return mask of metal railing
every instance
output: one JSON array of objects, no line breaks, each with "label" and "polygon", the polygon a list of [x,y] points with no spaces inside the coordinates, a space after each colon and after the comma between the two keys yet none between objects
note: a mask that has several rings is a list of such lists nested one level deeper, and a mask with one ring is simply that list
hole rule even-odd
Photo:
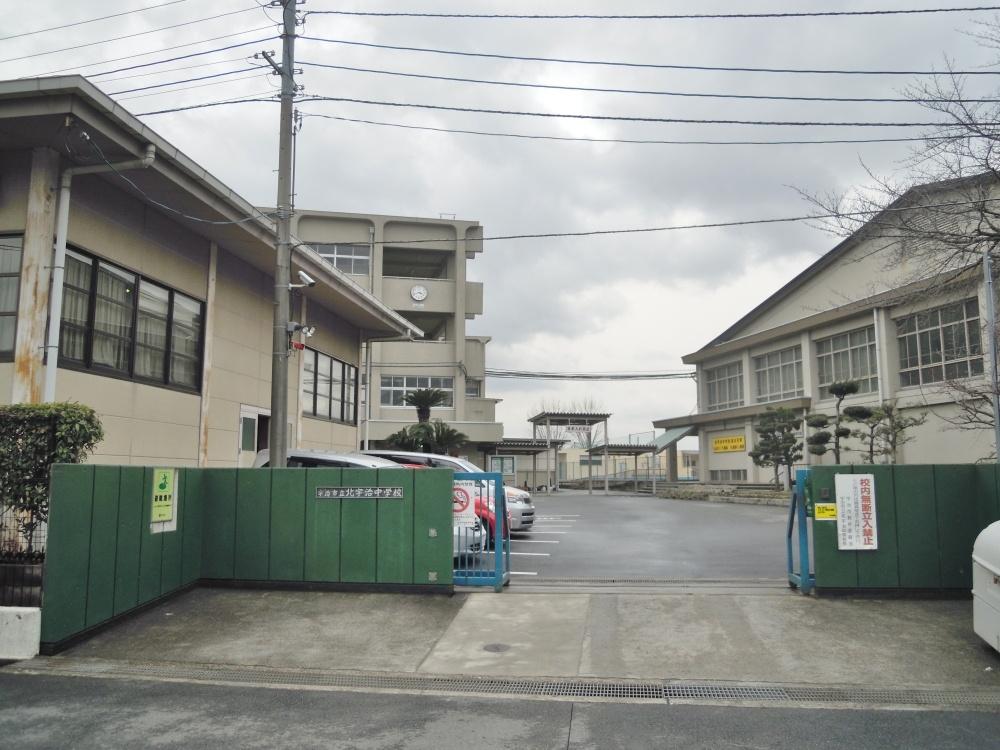
[{"label": "metal railing", "polygon": [[483,543],[476,546],[476,532],[470,527],[455,527],[456,544],[454,561],[453,580],[455,585],[480,586],[492,586],[498,593],[510,580],[510,526],[508,521],[502,475],[498,473],[475,473],[455,472],[454,477],[456,483],[474,481],[477,488],[476,513],[484,529],[478,532]]},{"label": "metal railing", "polygon": [[46,544],[47,524],[31,516],[27,511],[0,504],[0,606],[36,607],[41,605],[42,575]]}]

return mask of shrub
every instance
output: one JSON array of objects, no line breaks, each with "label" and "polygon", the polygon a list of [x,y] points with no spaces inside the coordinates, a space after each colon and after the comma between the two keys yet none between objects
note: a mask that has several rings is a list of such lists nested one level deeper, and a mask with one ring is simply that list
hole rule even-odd
[{"label": "shrub", "polygon": [[55,463],[80,463],[104,437],[102,426],[93,408],[75,403],[47,403],[43,404],[18,404],[0,407],[0,506],[12,513],[18,530],[27,544],[27,551],[31,553],[38,527],[48,520],[50,467]]}]

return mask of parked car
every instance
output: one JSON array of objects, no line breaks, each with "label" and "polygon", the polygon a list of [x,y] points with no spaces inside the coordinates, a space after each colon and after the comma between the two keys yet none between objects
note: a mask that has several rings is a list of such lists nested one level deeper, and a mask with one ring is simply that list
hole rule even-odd
[{"label": "parked car", "polygon": [[[460,458],[437,454],[404,451],[392,449],[373,449],[362,452],[363,454],[392,460],[402,464],[427,466],[433,468],[448,468],[458,472],[482,473],[483,469],[470,462]],[[508,514],[509,529],[514,532],[530,531],[534,521],[535,510],[530,493],[504,484],[504,491]],[[491,522],[489,528],[494,529]]]},{"label": "parked car", "polygon": [[[345,454],[316,450],[295,450],[287,452],[287,467],[292,468],[316,468],[323,467],[336,468],[399,469],[412,468],[384,458],[358,453]],[[463,527],[453,526],[453,555],[456,559],[463,555],[478,553],[482,550],[487,540],[483,522],[479,521],[474,525]],[[269,451],[265,449],[258,452],[254,462],[255,468],[265,468],[269,466]]]}]

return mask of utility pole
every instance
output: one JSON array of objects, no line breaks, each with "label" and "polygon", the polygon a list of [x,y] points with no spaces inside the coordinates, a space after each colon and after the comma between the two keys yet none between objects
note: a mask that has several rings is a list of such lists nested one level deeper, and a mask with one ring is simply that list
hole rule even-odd
[{"label": "utility pole", "polygon": [[278,178],[276,207],[278,224],[274,281],[274,301],[271,408],[269,431],[269,465],[274,468],[284,468],[287,464],[288,380],[290,301],[291,214],[292,210],[292,163],[293,109],[296,86],[294,80],[294,45],[296,33],[296,7],[298,0],[278,0],[283,10],[282,58],[280,67],[268,52],[262,54],[281,77]]}]

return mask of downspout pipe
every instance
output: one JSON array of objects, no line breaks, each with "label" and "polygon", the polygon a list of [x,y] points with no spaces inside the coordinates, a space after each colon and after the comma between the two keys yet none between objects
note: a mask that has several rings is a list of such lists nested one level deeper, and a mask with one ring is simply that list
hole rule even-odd
[{"label": "downspout pipe", "polygon": [[147,144],[142,158],[111,164],[92,165],[66,168],[62,173],[57,208],[56,235],[52,268],[52,281],[50,289],[50,317],[47,341],[45,348],[46,360],[43,395],[43,402],[53,402],[55,398],[56,378],[58,363],[65,262],[72,180],[75,175],[103,173],[147,168],[155,161],[156,151],[154,144]]}]

